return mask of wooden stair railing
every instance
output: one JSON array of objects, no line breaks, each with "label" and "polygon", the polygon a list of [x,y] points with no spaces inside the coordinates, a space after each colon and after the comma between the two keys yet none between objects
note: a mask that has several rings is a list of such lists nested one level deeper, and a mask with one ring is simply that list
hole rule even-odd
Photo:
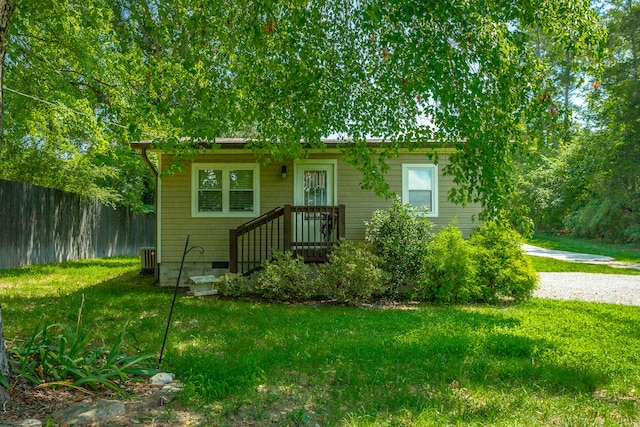
[{"label": "wooden stair railing", "polygon": [[339,239],[345,237],[345,205],[333,206],[298,206],[286,205],[282,208],[276,208],[236,228],[229,231],[230,262],[229,266],[230,272],[235,273],[248,274],[260,268],[263,261],[271,259],[274,252],[291,251],[295,254],[303,257],[306,262],[326,262],[328,254]]},{"label": "wooden stair railing", "polygon": [[278,207],[236,228],[229,231],[230,260],[229,267],[231,273],[235,273],[248,274],[258,269],[265,259],[270,259],[274,251],[285,251],[284,240],[285,221],[280,219],[284,217],[285,209]]}]

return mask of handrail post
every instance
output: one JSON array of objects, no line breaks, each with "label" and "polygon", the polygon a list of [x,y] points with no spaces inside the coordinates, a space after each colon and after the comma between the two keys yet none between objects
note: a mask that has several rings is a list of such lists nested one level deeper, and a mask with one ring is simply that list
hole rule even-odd
[{"label": "handrail post", "polygon": [[338,217],[338,238],[340,239],[345,238],[346,233],[345,226],[346,221],[345,220],[345,206],[346,205],[342,204],[337,208],[339,208]]},{"label": "handrail post", "polygon": [[284,206],[284,228],[283,243],[285,252],[291,250],[292,232],[293,225],[292,216],[292,206],[288,204]]},{"label": "handrail post", "polygon": [[235,229],[231,229],[229,232],[229,246],[230,254],[229,269],[230,273],[238,273],[238,249],[237,234]]}]

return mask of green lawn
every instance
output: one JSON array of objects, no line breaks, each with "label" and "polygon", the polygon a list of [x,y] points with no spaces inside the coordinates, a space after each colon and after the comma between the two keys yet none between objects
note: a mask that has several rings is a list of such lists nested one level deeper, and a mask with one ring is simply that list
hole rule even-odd
[{"label": "green lawn", "polygon": [[[340,425],[348,426],[455,425],[528,426],[565,425],[640,425],[640,307],[533,299],[520,305],[438,307],[423,305],[388,308],[317,305],[279,305],[180,295],[175,309],[164,369],[176,373],[185,386],[179,400],[205,415],[207,425]],[[95,332],[95,343],[110,343],[128,322],[128,351],[159,352],[173,290],[154,286],[138,275],[139,261],[134,258],[103,259],[0,271],[0,295],[8,344],[28,338],[35,326],[47,321],[74,324],[84,297],[83,325]]]},{"label": "green lawn", "polygon": [[591,240],[556,235],[548,233],[536,233],[532,239],[529,239],[528,243],[538,246],[553,249],[593,254],[610,256],[619,261],[640,263],[640,247],[628,244],[615,244]]},{"label": "green lawn", "polygon": [[612,274],[635,275],[640,275],[640,270],[636,269],[622,268],[612,267],[607,265],[582,263],[558,260],[550,258],[534,256],[528,256],[537,272],[580,272],[591,273]]}]

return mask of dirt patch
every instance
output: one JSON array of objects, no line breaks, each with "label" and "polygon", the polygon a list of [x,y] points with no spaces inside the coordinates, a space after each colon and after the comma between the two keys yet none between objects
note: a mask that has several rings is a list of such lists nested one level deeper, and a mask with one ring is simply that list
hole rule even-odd
[{"label": "dirt patch", "polygon": [[121,394],[109,389],[94,391],[56,387],[38,387],[23,379],[18,379],[10,391],[12,400],[6,403],[0,410],[0,424],[30,419],[40,420],[45,425],[56,426],[53,420],[53,414],[76,403],[83,402],[95,401],[102,399],[124,401],[126,410],[125,415],[113,418],[103,423],[93,423],[88,426],[98,426],[102,425],[127,427],[144,425],[161,427],[166,426],[197,425],[201,424],[200,416],[186,408],[180,406],[177,401],[172,401],[172,395],[162,391],[160,387],[151,385],[147,381],[137,382],[128,382],[122,385],[123,392]]}]

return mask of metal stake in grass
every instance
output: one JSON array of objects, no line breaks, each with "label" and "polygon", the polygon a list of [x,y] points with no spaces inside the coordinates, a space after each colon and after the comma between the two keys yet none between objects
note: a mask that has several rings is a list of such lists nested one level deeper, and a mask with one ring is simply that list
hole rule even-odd
[{"label": "metal stake in grass", "polygon": [[171,321],[172,315],[174,309],[178,291],[181,276],[186,255],[192,250],[197,248],[200,250],[200,254],[204,254],[204,249],[200,246],[193,246],[189,248],[189,241],[190,235],[188,235],[186,241],[178,276],[175,287],[173,299],[167,323],[165,333],[161,350],[160,355],[158,361],[157,368],[159,369],[162,361]]}]

